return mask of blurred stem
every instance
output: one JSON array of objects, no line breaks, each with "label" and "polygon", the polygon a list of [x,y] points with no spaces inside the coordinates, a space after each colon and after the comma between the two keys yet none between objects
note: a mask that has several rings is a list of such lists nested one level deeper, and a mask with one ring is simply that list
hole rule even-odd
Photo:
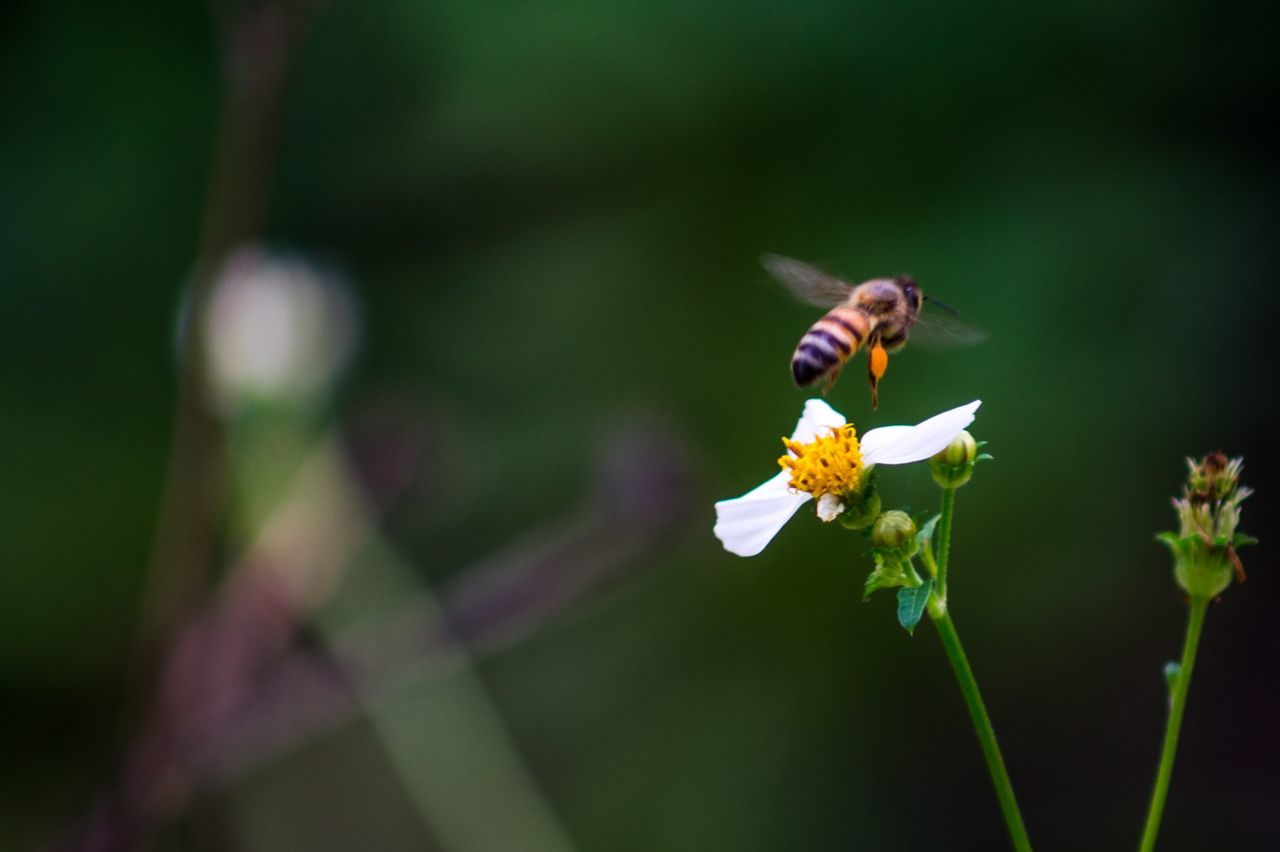
[{"label": "blurred stem", "polygon": [[937,573],[937,583],[938,595],[945,605],[947,595],[947,575],[949,559],[951,528],[955,505],[955,488],[943,488],[942,504],[938,532]]},{"label": "blurred stem", "polygon": [[293,49],[308,17],[305,2],[246,4],[214,4],[215,17],[225,14],[222,90],[217,133],[196,262],[189,281],[182,325],[182,346],[173,437],[160,506],[147,586],[142,603],[136,663],[140,682],[148,681],[161,643],[209,587],[218,549],[226,475],[224,426],[209,408],[203,321],[219,267],[230,250],[259,236],[265,215],[286,72]]},{"label": "blurred stem", "polygon": [[1170,782],[1185,705],[1205,615],[1209,598],[1193,598],[1189,607],[1187,627],[1179,670],[1171,690],[1170,707],[1161,756],[1144,831],[1139,847],[1142,852],[1149,852],[1154,849]]},{"label": "blurred stem", "polygon": [[[968,708],[1006,824],[1013,848],[1019,852],[1030,852],[1031,846],[1008,774],[996,738],[994,730],[975,678],[944,600],[932,593],[928,605],[930,617],[937,629]],[[940,561],[940,569],[945,570],[945,561]],[[955,492],[949,489],[953,498]]]}]

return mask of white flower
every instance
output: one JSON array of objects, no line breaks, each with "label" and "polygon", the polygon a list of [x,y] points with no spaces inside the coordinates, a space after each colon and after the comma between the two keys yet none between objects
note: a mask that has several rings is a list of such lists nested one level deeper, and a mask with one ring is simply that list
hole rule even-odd
[{"label": "white flower", "polygon": [[926,460],[943,449],[972,422],[981,400],[941,413],[914,426],[890,426],[870,430],[859,441],[845,418],[820,399],[809,399],[790,439],[783,442],[789,452],[779,460],[784,470],[741,497],[717,502],[714,532],[728,551],[743,557],[758,554],[802,505],[817,496],[822,520],[833,520],[843,509],[842,496],[856,489],[863,473],[874,465],[899,465]]},{"label": "white flower", "polygon": [[250,246],[235,251],[222,264],[203,320],[212,400],[221,413],[231,415],[249,400],[262,399],[301,403],[324,397],[354,353],[357,328],[355,305],[349,286],[338,274],[304,258]]}]

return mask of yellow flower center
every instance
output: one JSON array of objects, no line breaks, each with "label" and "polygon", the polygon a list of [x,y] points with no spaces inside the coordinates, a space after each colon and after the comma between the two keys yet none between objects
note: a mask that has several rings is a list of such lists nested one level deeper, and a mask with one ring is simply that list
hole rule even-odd
[{"label": "yellow flower center", "polygon": [[789,485],[792,489],[809,493],[816,497],[824,494],[841,495],[856,491],[860,483],[862,464],[859,444],[854,426],[847,424],[840,427],[832,427],[830,435],[820,436],[810,443],[802,444],[786,438],[781,439],[789,453],[778,458],[779,465],[791,474]]}]

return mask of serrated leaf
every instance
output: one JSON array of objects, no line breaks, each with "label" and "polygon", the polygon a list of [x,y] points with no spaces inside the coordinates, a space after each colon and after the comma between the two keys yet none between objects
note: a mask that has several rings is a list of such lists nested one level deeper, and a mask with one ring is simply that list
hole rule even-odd
[{"label": "serrated leaf", "polygon": [[898,593],[898,620],[901,626],[912,635],[924,612],[933,584],[933,578],[928,578],[919,587],[902,587]]}]

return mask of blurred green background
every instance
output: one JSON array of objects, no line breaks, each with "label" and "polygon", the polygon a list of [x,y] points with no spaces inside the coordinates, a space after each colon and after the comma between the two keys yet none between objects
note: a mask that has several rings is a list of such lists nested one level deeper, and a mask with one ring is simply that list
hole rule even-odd
[{"label": "blurred green background", "polygon": [[[299,415],[261,404],[226,425],[235,470],[215,560],[225,573],[313,439],[335,423],[341,446],[368,446],[399,487],[377,524],[421,590],[446,590],[501,553],[515,564],[567,530],[594,530],[554,558],[568,570],[608,554],[619,519],[653,510],[609,581],[543,612],[506,641],[473,649],[474,676],[550,818],[578,849],[998,849],[1007,843],[973,735],[931,626],[905,636],[886,597],[859,603],[869,562],[856,539],[801,514],[760,557],[741,561],[711,537],[712,503],[766,479],[806,396],[789,383],[788,355],[815,314],[767,281],[755,258],[770,250],[821,263],[856,279],[906,271],[990,333],[981,348],[939,354],[910,347],[892,362],[874,414],[858,367],[828,397],[863,428],[915,420],[981,397],[974,432],[996,457],[959,495],[951,599],[1038,849],[1124,848],[1138,839],[1164,720],[1163,662],[1177,655],[1185,612],[1153,532],[1170,527],[1185,455],[1219,449],[1247,456],[1245,481],[1257,488],[1241,527],[1264,541],[1244,558],[1251,578],[1210,610],[1166,817],[1162,849],[1276,849],[1280,790],[1271,561],[1278,459],[1269,342],[1276,310],[1276,16],[1241,4],[653,3],[330,3],[311,10],[284,88],[262,242],[342,270],[359,317],[359,346],[333,397]],[[130,676],[178,399],[175,319],[201,242],[223,86],[238,71],[213,19],[234,22],[255,5],[139,2],[124,9],[89,3],[16,3],[3,11],[0,142],[0,440],[7,470],[0,485],[0,708],[5,746],[0,847],[74,844],[140,724]],[[360,714],[196,791],[136,842],[177,849],[456,848],[392,767],[399,761],[448,789],[448,771],[396,754],[395,738]],[[335,621],[382,621],[381,606],[342,585],[291,641],[322,649]],[[929,509],[938,499],[925,468],[888,469],[881,484],[889,503]],[[417,435],[414,452],[398,455],[371,419]],[[506,801],[479,788],[479,807],[501,824]],[[649,453],[671,467],[651,492]],[[426,724],[436,709],[425,700],[406,724]]]}]

